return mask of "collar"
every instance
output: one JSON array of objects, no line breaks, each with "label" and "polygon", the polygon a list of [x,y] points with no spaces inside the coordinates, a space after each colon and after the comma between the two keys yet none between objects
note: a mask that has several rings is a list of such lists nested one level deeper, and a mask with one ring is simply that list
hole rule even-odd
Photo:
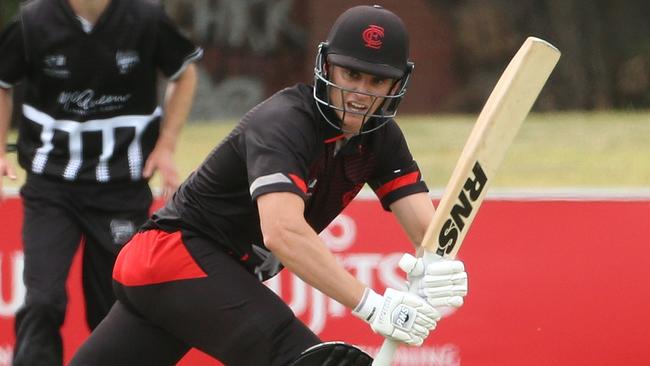
[{"label": "collar", "polygon": [[106,8],[102,13],[95,24],[91,25],[91,29],[88,31],[83,21],[87,22],[86,20],[82,21],[80,16],[75,13],[70,4],[67,0],[58,0],[59,5],[61,6],[66,14],[79,28],[82,31],[86,34],[89,34],[94,32],[104,24],[112,15],[116,10],[121,2],[120,0],[111,0]]},{"label": "collar", "polygon": [[78,15],[76,16],[80,23],[84,32],[88,34],[89,33],[92,31],[94,25],[84,18]]}]

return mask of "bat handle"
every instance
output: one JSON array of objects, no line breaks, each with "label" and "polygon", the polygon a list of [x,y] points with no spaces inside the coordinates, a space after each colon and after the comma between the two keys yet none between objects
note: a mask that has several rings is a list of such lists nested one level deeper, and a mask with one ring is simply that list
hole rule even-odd
[{"label": "bat handle", "polygon": [[[387,339],[385,339],[379,351],[376,355],[374,360],[371,366],[390,366],[394,358],[394,355],[397,350],[399,346],[399,342],[397,342]],[[442,258],[433,251],[425,251],[423,257],[425,265],[437,261],[442,260]],[[409,288],[409,291],[413,293],[417,293],[417,289],[413,288]]]},{"label": "bat handle", "polygon": [[391,366],[394,356],[394,355],[397,350],[399,346],[398,342],[387,339],[385,339],[379,351],[376,355],[374,360],[371,366]]}]

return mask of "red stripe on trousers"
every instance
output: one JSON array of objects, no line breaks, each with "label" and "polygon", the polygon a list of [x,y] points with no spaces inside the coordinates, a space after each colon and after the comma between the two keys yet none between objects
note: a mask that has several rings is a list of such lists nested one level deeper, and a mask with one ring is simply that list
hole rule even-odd
[{"label": "red stripe on trousers", "polygon": [[208,277],[206,273],[202,270],[190,255],[182,241],[180,232],[169,233],[158,230],[149,230],[136,234],[125,246],[120,252],[114,265],[113,278],[120,283],[127,286],[133,286],[148,285],[173,281]]}]

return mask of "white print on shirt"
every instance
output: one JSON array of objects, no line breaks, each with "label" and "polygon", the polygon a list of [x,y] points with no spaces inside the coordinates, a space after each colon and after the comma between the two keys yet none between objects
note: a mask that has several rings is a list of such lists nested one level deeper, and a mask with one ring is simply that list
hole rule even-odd
[{"label": "white print on shirt", "polygon": [[123,108],[131,97],[131,94],[119,95],[102,95],[96,96],[96,92],[90,88],[82,91],[61,92],[58,98],[58,102],[66,112],[82,116],[98,112],[116,111]]},{"label": "white print on shirt", "polygon": [[116,63],[120,74],[126,74],[129,72],[139,63],[140,59],[139,55],[137,51],[131,50],[127,50],[123,51],[116,51]]},{"label": "white print on shirt", "polygon": [[49,154],[54,149],[53,140],[55,130],[67,132],[69,137],[68,148],[70,157],[63,176],[66,180],[75,180],[82,165],[82,132],[101,131],[102,135],[102,153],[99,158],[99,162],[96,168],[96,177],[98,181],[105,182],[110,179],[108,163],[114,152],[115,146],[114,132],[116,128],[130,127],[135,129],[135,136],[128,148],[128,159],[131,178],[135,180],[141,179],[143,159],[141,144],[141,137],[148,125],[162,115],[162,109],[157,107],[151,115],[127,115],[104,119],[90,120],[82,122],[63,120],[56,120],[47,114],[28,105],[23,105],[23,114],[30,120],[42,126],[41,139],[42,145],[36,151],[32,164],[32,172],[38,174],[43,173]]},{"label": "white print on shirt", "polygon": [[66,67],[66,60],[67,60],[65,55],[46,55],[43,61],[44,65],[43,72],[46,75],[57,78],[64,79],[68,78],[70,75],[70,71]]}]

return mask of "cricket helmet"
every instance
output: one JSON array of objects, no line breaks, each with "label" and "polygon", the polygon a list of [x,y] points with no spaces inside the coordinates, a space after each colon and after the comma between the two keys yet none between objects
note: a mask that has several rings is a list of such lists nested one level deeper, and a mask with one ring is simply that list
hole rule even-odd
[{"label": "cricket helmet", "polygon": [[[405,26],[399,16],[375,4],[374,6],[357,6],[349,9],[340,15],[332,27],[326,41],[321,43],[316,57],[314,95],[318,109],[328,123],[341,130],[341,122],[334,111],[338,110],[344,113],[363,114],[365,121],[359,133],[371,132],[382,126],[391,118],[395,117],[398,106],[405,93],[414,65],[408,60],[409,50],[409,37]],[[348,90],[330,81],[327,68],[328,63],[381,77],[393,79],[398,88],[390,88],[395,93],[387,95],[380,95]],[[346,110],[344,106],[336,107],[330,100],[330,92],[334,87],[339,93],[352,92],[369,95],[374,98],[383,98],[383,103],[376,110],[363,113]],[[376,119],[375,123],[366,123],[372,119]]]}]

